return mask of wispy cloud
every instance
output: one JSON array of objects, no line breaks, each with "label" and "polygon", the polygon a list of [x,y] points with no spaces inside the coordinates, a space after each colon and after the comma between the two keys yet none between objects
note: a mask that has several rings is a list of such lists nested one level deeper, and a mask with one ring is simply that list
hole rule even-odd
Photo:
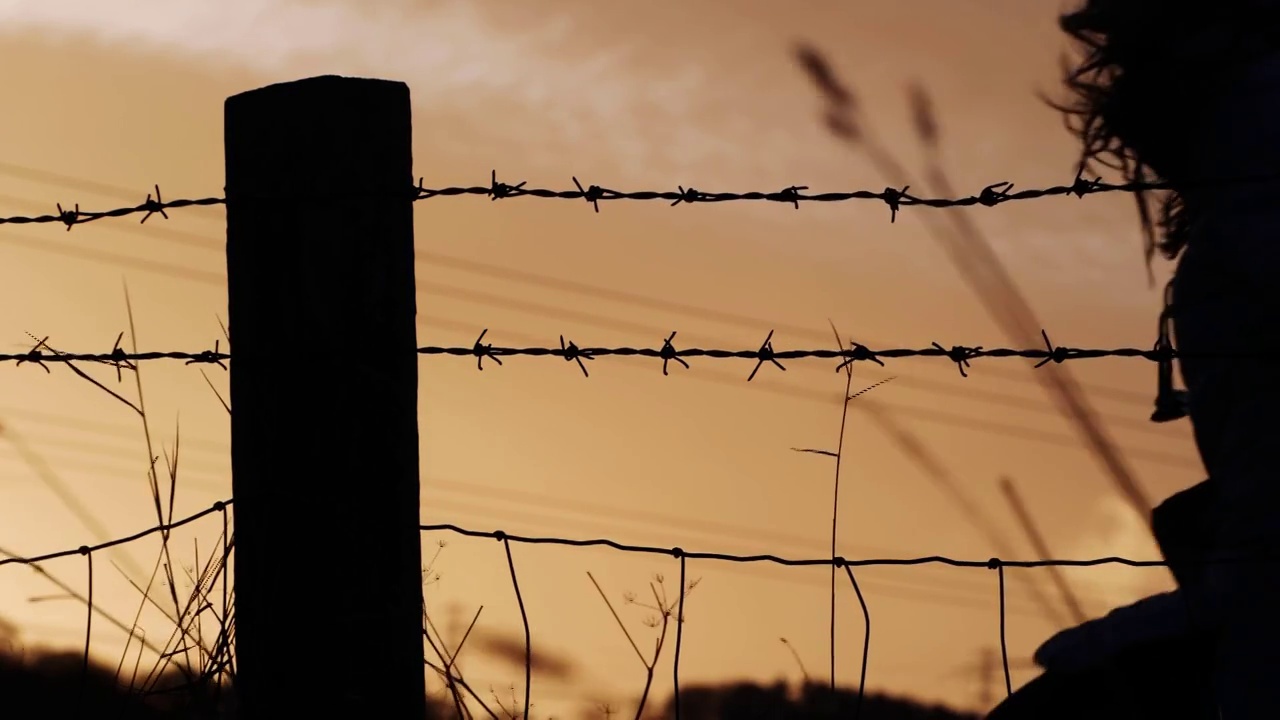
[{"label": "wispy cloud", "polygon": [[552,159],[574,143],[591,142],[623,170],[679,170],[652,167],[663,160],[684,163],[733,159],[742,140],[721,137],[725,128],[702,132],[692,120],[702,106],[724,95],[724,77],[712,85],[698,65],[683,57],[670,72],[651,72],[625,38],[597,38],[572,15],[549,4],[529,22],[514,23],[494,13],[498,6],[462,0],[378,0],[217,0],[211,3],[174,0],[0,0],[0,36],[36,33],[43,37],[94,41],[127,51],[166,52],[190,61],[253,71],[275,81],[328,72],[400,79],[410,83],[416,103],[438,113],[469,119],[477,130],[523,140],[523,145]]},{"label": "wispy cloud", "polygon": [[[1093,512],[1082,524],[1080,536],[1060,554],[1064,557],[1089,558],[1116,556],[1143,560],[1160,559],[1160,553],[1149,528],[1127,503],[1116,495],[1106,495],[1100,499]],[[1092,612],[1103,613],[1114,607],[1126,604],[1146,595],[1170,589],[1172,581],[1167,571],[1161,568],[1139,569],[1121,565],[1104,565],[1084,568],[1068,568],[1064,570],[1072,583],[1087,589],[1087,595],[1104,600],[1109,606],[1105,608],[1091,607]]]},{"label": "wispy cloud", "polygon": [[0,31],[10,33],[36,30],[48,35],[71,37],[89,36],[102,42],[129,47],[145,46],[269,73],[285,72],[303,61],[331,59],[367,68],[416,67],[443,86],[458,83],[504,85],[538,70],[515,62],[527,58],[530,47],[553,41],[571,29],[563,19],[553,20],[541,28],[530,28],[524,39],[498,36],[483,20],[473,5],[463,2],[441,1],[410,4],[397,0],[369,4],[334,0],[219,0],[215,2],[175,2],[171,0],[119,0],[109,3],[75,0],[52,3],[41,0],[5,0],[0,3]]},{"label": "wispy cloud", "polygon": [[[881,181],[855,155],[836,155],[816,116],[819,100],[793,66],[786,50],[792,36],[758,17],[737,16],[719,2],[680,4],[678,0],[660,0],[629,22],[573,0],[539,0],[535,5],[475,0],[0,0],[0,35],[96,42],[124,53],[160,53],[211,68],[249,70],[269,83],[328,73],[400,79],[410,84],[422,138],[434,131],[448,134],[447,151],[455,162],[475,169],[474,181],[483,183],[491,166],[506,180],[567,186],[570,172],[621,189],[685,186],[730,190],[779,189],[793,183],[820,189],[877,186]],[[735,211],[793,234],[801,223],[810,231],[847,233],[851,208],[794,214],[773,203],[735,205]],[[937,276],[941,267],[917,244],[901,241],[858,245],[859,263],[889,255],[913,273]],[[1042,267],[1060,267],[1066,242],[1027,243],[1024,229],[1002,234],[1002,253],[1051,252],[1053,260],[1035,259]],[[655,18],[677,12],[682,23],[667,36],[654,37]],[[848,245],[825,244],[835,260],[848,261]],[[883,68],[847,68],[857,79],[884,72]],[[859,202],[860,211],[879,214],[880,208]]]}]

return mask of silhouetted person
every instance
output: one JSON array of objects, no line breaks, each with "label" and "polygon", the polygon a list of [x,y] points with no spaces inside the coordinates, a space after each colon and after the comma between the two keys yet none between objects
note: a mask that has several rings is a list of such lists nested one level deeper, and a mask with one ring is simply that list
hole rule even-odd
[{"label": "silhouetted person", "polygon": [[1153,595],[1056,634],[1035,651],[1034,658],[1041,667],[1053,670],[1074,671],[1097,663],[1100,659],[1133,645],[1173,637],[1187,638],[1194,634],[1202,634],[1202,628],[1192,625],[1187,598],[1188,593],[1203,592],[1204,576],[1203,559],[1210,554],[1213,535],[1211,510],[1215,486],[1206,480],[1167,499],[1152,512],[1152,526],[1159,547],[1178,585],[1177,589]]},{"label": "silhouetted person", "polygon": [[[1081,46],[1083,57],[1066,71],[1071,100],[1060,106],[1083,145],[1083,163],[1096,162],[1118,169],[1128,180],[1165,182],[1171,187],[1153,218],[1146,193],[1138,193],[1149,262],[1157,248],[1167,259],[1179,259],[1161,325],[1171,320],[1187,391],[1185,398],[1200,455],[1214,487],[1212,544],[1221,555],[1273,555],[1280,546],[1280,370],[1275,358],[1280,344],[1280,184],[1273,179],[1280,169],[1280,0],[1089,0],[1060,19],[1061,28]],[[1223,720],[1280,718],[1280,563],[1255,561],[1208,564],[1203,583],[1185,588],[1196,620],[1212,640],[1217,702]],[[1156,420],[1172,419],[1182,414],[1164,366]]]}]

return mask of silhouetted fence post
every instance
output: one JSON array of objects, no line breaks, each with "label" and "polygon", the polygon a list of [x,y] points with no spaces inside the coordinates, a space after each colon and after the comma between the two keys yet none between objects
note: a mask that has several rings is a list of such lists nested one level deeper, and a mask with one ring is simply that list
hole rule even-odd
[{"label": "silhouetted fence post", "polygon": [[[231,363],[232,459],[236,542],[235,573],[236,676],[240,717],[252,720],[319,717],[421,719],[424,713],[418,435],[410,97],[407,85],[396,82],[327,76],[274,85],[230,97],[225,104],[226,201]],[[326,360],[318,354],[338,350],[353,351],[342,360]]]}]

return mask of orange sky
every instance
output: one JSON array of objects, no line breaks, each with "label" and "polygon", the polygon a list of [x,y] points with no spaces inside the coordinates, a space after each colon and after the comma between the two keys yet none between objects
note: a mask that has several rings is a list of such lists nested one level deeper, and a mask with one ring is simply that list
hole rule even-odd
[{"label": "orange sky", "polygon": [[[405,81],[414,96],[416,173],[430,186],[486,184],[489,174],[542,187],[572,188],[570,177],[618,189],[878,189],[887,183],[862,156],[826,136],[816,94],[790,58],[792,43],[805,39],[830,54],[881,136],[915,174],[922,156],[908,122],[905,84],[921,81],[937,98],[948,172],[966,193],[1002,180],[1024,188],[1070,182],[1074,149],[1058,120],[1033,94],[1052,87],[1059,42],[1050,4],[1005,0],[591,4],[546,0],[536,5],[385,0],[374,10],[354,2],[75,2],[0,2],[0,59],[7,69],[0,126],[0,215],[43,214],[59,202],[94,209],[139,203],[157,182],[168,199],[222,194],[222,105],[226,96],[274,82],[334,72]],[[654,345],[674,329],[680,346],[756,347],[771,328],[776,349],[830,345],[827,318],[872,346],[1009,345],[927,231],[919,209],[907,209],[893,225],[875,202],[818,205],[611,203],[596,215],[583,202],[438,198],[416,205],[420,345],[469,345],[482,327],[496,344]],[[422,520],[526,534],[589,537],[720,552],[823,556],[830,538],[831,463],[789,448],[835,446],[843,381],[824,361],[797,361],[745,384],[750,362],[702,361],[663,377],[654,361],[596,360],[589,379],[554,359],[517,358],[479,374],[467,358],[421,361]],[[1034,557],[995,482],[1013,476],[1057,556],[1156,555],[1141,525],[1021,361],[978,360],[965,380],[947,362],[923,359],[859,368],[855,388],[895,374],[899,379],[867,395],[923,441],[1026,559]],[[222,210],[171,211],[171,218],[0,228],[0,342],[23,351],[32,332],[63,350],[105,351],[127,323],[122,282],[128,282],[141,350],[211,348],[226,312]],[[51,489],[65,484],[112,536],[153,525],[140,426],[132,412],[64,369],[8,366],[0,377],[0,548],[31,555],[102,540]],[[1057,343],[1085,347],[1150,346],[1160,296],[1146,285],[1131,199],[1117,195],[1013,203],[972,212]],[[867,568],[859,573],[873,622],[868,685],[964,705],[975,702],[978,652],[999,642],[995,574],[985,569]],[[823,677],[827,663],[826,570],[696,563],[681,660],[684,682],[800,677],[779,636],[795,645],[810,673]],[[642,669],[585,574],[589,569],[616,601],[660,571],[674,584],[675,561],[595,550],[522,546],[514,549],[536,647],[573,659],[578,675],[566,685],[534,675],[534,700],[542,712],[572,712],[604,699],[624,707],[643,685]],[[842,555],[988,557],[997,552],[944,492],[865,413],[851,412],[840,514]],[[1143,360],[1102,359],[1071,366],[1149,495],[1158,499],[1203,477],[1185,421],[1162,427],[1147,423],[1156,370]],[[179,516],[230,495],[227,415],[196,368],[158,361],[142,367],[149,416],[167,446],[181,423]],[[461,622],[483,604],[478,633],[515,633],[520,622],[499,544],[444,536],[427,607]],[[27,641],[75,646],[83,633],[83,609],[73,602],[26,602],[55,590],[28,569],[1,568],[0,615],[24,626]],[[1099,568],[1068,574],[1092,613],[1168,585],[1161,570]],[[1024,587],[1010,581],[1009,655],[1021,661],[1053,630]],[[840,587],[839,678],[856,683],[862,640],[861,614],[852,592]],[[465,669],[478,688],[523,684],[522,672],[475,651]],[[137,595],[115,570],[96,574],[95,600],[131,618]],[[94,649],[115,660],[123,635],[95,623]],[[178,540],[212,549],[221,525],[211,518]],[[143,541],[112,557],[150,568],[156,544]],[[67,558],[47,568],[82,588],[83,559]],[[143,615],[151,634],[166,632],[163,617]],[[225,394],[227,376],[213,367],[208,378]],[[666,696],[670,672],[659,672],[654,692]],[[360,337],[329,337],[335,347],[358,345]]]}]

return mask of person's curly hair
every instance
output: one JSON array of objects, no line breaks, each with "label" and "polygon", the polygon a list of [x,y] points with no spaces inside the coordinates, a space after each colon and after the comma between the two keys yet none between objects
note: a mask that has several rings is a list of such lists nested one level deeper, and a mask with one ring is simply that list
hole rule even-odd
[{"label": "person's curly hair", "polygon": [[1068,100],[1049,104],[1065,114],[1066,125],[1082,142],[1081,172],[1099,164],[1119,171],[1126,182],[1157,183],[1169,186],[1158,206],[1158,217],[1153,217],[1151,197],[1145,192],[1136,193],[1149,265],[1157,249],[1168,259],[1175,259],[1186,244],[1188,228],[1195,210],[1179,187],[1196,179],[1194,154],[1218,94],[1230,88],[1231,82],[1256,59],[1280,49],[1280,0],[1087,0],[1077,9],[1060,16],[1058,25],[1078,46],[1080,57],[1065,64],[1063,81],[1068,92]]}]

